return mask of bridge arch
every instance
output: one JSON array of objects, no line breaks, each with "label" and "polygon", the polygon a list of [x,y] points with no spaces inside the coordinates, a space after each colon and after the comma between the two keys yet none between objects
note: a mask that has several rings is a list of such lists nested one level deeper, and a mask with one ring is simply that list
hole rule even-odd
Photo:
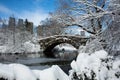
[{"label": "bridge arch", "polygon": [[55,57],[53,53],[52,52],[52,51],[54,48],[56,46],[63,43],[67,43],[71,45],[77,49],[79,47],[74,44],[77,42],[70,40],[65,40],[61,38],[61,39],[56,40],[54,41],[50,41],[46,47],[43,52],[47,57]]},{"label": "bridge arch", "polygon": [[56,46],[63,43],[67,43],[71,45],[77,49],[78,49],[80,45],[85,45],[88,38],[77,36],[71,36],[63,35],[65,36],[61,35],[56,35],[58,36],[53,36],[41,39],[40,41],[39,39],[39,43],[42,49],[43,49],[43,53],[48,57],[54,57],[54,54],[52,53],[52,49]]}]

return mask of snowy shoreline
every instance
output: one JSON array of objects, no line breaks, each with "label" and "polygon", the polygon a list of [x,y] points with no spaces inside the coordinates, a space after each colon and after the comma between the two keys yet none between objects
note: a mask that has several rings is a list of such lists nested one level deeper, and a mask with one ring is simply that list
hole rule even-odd
[{"label": "snowy shoreline", "polygon": [[0,64],[0,78],[2,78],[10,80],[74,80],[78,79],[79,80],[83,79],[94,80],[119,80],[120,78],[120,60],[112,58],[112,56],[108,56],[108,53],[106,51],[103,50],[97,51],[96,52],[92,54],[86,53],[80,53],[77,58],[76,61],[74,59],[71,64],[72,69],[70,71],[69,75],[68,75],[64,72],[63,71],[59,66],[55,65],[47,69],[41,70],[32,70],[28,67],[24,65],[20,64],[15,64],[17,63],[11,64]]}]

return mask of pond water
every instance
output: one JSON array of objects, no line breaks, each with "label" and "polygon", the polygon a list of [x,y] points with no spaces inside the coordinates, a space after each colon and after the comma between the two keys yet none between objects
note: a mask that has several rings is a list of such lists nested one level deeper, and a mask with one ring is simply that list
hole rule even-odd
[{"label": "pond water", "polygon": [[41,70],[51,67],[53,65],[59,65],[62,69],[62,70],[68,74],[68,70],[70,70],[70,66],[71,60],[60,59],[50,58],[27,58],[25,59],[19,59],[15,62],[18,63],[23,64],[27,66],[31,69],[36,69]]},{"label": "pond water", "polygon": [[[5,55],[7,59],[6,61],[2,61],[2,63],[8,63],[6,64],[13,63],[18,63],[23,64],[27,66],[31,69],[36,69],[41,70],[51,67],[52,65],[56,65],[60,66],[63,71],[68,74],[68,71],[71,69],[70,64],[71,63],[73,59],[75,59],[78,53],[76,52],[78,51],[72,50],[74,51],[69,50],[71,51],[67,50],[64,50],[64,51],[61,49],[57,51],[55,49],[53,54],[57,57],[55,58],[48,58],[44,56],[45,57],[37,57],[39,56],[34,53],[31,54],[34,56],[38,56],[36,57],[30,57],[28,52],[28,54],[21,54],[23,55],[18,54],[14,55],[14,56],[10,54],[9,55]],[[8,59],[9,56],[10,59]],[[14,57],[17,56],[16,58]],[[16,59],[13,59],[14,58]]]}]

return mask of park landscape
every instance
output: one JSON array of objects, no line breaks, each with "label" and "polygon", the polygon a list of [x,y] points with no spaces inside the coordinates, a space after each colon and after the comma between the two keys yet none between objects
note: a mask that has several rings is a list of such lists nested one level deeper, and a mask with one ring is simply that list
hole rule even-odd
[{"label": "park landscape", "polygon": [[11,0],[11,2],[8,0],[1,0],[0,3],[0,80],[119,80],[120,78],[120,0],[31,0],[27,1],[23,0],[20,1],[16,0]]}]

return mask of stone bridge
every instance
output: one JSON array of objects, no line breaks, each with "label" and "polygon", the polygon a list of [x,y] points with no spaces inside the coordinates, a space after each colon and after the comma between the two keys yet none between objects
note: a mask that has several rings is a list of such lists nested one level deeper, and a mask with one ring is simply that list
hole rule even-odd
[{"label": "stone bridge", "polygon": [[75,36],[67,35],[54,35],[56,36],[52,36],[40,39],[39,42],[40,45],[43,50],[44,54],[48,57],[53,57],[54,55],[52,53],[52,49],[56,46],[62,43],[66,43],[70,44],[76,48],[77,49],[78,49],[80,45],[85,45],[87,40],[89,39],[86,37]]}]

